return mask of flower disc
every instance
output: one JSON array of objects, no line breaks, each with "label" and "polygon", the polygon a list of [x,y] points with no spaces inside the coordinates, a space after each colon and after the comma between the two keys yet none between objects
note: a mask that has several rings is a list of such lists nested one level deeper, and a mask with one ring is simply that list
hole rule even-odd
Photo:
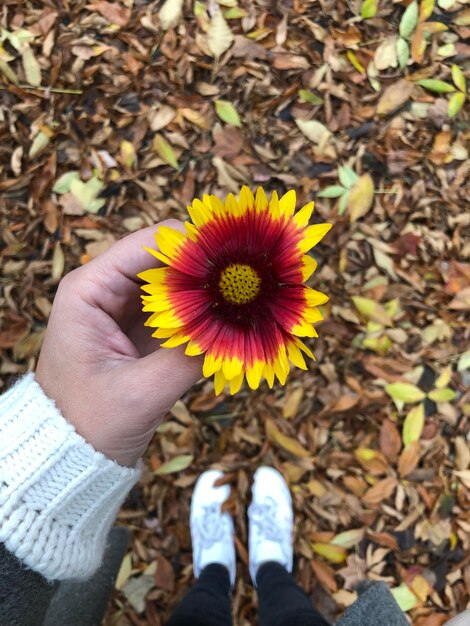
[{"label": "flower disc", "polygon": [[203,201],[196,199],[188,210],[193,223],[186,222],[186,234],[161,225],[155,235],[158,251],[147,249],[166,266],[139,273],[140,278],[148,283],[141,288],[148,294],[143,297],[143,311],[152,313],[145,324],[156,329],[152,336],[166,340],[161,346],[170,348],[187,343],[186,354],[193,356],[205,354],[203,373],[206,378],[214,374],[215,391],[219,394],[228,382],[232,393],[237,393],[245,377],[251,389],[257,388],[264,377],[272,387],[275,377],[284,385],[291,363],[307,370],[302,352],[313,358],[313,354],[300,338],[318,336],[312,324],[323,319],[317,307],[327,301],[329,297],[303,284],[316,268],[315,260],[305,253],[319,242],[330,228],[330,224],[307,225],[313,210],[313,203],[308,204],[295,214],[296,192],[290,191],[280,199],[274,192],[269,203],[262,188],[258,188],[255,199],[247,187],[243,187],[238,201],[231,193],[224,203],[214,196],[204,196]]}]

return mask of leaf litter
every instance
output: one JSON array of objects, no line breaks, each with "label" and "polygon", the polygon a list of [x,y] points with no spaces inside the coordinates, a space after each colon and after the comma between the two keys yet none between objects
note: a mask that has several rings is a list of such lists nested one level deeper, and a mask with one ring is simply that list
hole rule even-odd
[{"label": "leaf litter", "polygon": [[[470,297],[468,80],[470,76],[469,9],[457,0],[294,2],[281,8],[252,0],[209,2],[102,0],[52,8],[38,1],[10,0],[0,17],[0,229],[1,233],[0,370],[2,389],[18,374],[34,368],[58,280],[68,271],[98,255],[120,237],[168,217],[185,218],[185,204],[204,193],[235,193],[243,183],[281,192],[294,186],[300,203],[316,200],[316,220],[333,222],[334,227],[316,253],[317,269],[311,284],[331,295],[315,350],[317,361],[306,371],[295,371],[284,387],[215,398],[211,382],[200,382],[177,404],[152,441],[144,461],[144,473],[119,514],[118,523],[132,529],[132,539],[104,624],[126,625],[162,624],[193,580],[188,519],[191,493],[199,473],[212,466],[223,469],[233,490],[226,505],[236,520],[238,560],[246,562],[247,528],[245,515],[252,473],[261,463],[278,467],[291,487],[295,510],[296,579],[332,621],[355,599],[360,580],[385,580],[415,626],[439,625],[468,606],[470,594],[469,324]],[[256,606],[246,568],[240,565],[233,607],[239,626],[255,623]]]}]

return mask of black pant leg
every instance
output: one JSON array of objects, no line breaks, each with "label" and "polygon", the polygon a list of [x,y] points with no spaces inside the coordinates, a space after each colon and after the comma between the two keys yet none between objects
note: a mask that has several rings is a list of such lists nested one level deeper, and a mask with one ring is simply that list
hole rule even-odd
[{"label": "black pant leg", "polygon": [[257,574],[257,587],[259,602],[259,626],[329,626],[327,622],[313,606],[311,600],[297,584],[283,566],[275,562],[267,562],[260,567]]},{"label": "black pant leg", "polygon": [[203,569],[199,578],[177,607],[165,626],[232,626],[230,588],[230,579],[228,570],[221,564],[210,564]]}]

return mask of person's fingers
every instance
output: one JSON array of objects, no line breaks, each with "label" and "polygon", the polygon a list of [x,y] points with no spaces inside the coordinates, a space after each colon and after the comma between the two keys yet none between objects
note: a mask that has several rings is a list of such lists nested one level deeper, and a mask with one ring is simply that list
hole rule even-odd
[{"label": "person's fingers", "polygon": [[145,250],[143,246],[157,249],[155,234],[160,226],[166,226],[184,232],[184,223],[178,220],[170,219],[131,234],[120,240],[104,252],[81,268],[82,276],[89,278],[99,277],[100,282],[105,281],[116,295],[127,293],[133,283],[140,285],[137,275],[141,271],[154,267],[161,267],[162,263]]},{"label": "person's fingers", "polygon": [[138,272],[154,267],[161,267],[162,263],[143,248],[145,246],[156,250],[155,234],[160,226],[167,226],[184,232],[184,224],[177,220],[166,220],[160,223],[124,237],[105,252],[71,274],[84,287],[81,291],[81,296],[94,306],[100,307],[114,319],[118,322],[122,329],[129,332],[127,317],[135,317],[135,311],[140,307],[139,296],[141,283],[137,277]]},{"label": "person's fingers", "polygon": [[169,411],[176,401],[195,383],[202,377],[202,371],[203,357],[189,357],[184,354],[184,347],[176,348],[162,348],[132,363],[133,376],[147,405],[151,407],[164,407],[164,412]]}]

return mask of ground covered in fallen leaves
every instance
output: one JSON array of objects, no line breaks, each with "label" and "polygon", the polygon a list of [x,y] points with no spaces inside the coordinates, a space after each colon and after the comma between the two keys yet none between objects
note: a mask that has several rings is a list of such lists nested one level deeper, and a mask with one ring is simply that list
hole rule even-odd
[{"label": "ground covered in fallen leaves", "polygon": [[296,578],[331,620],[356,599],[355,584],[363,579],[385,580],[415,626],[437,626],[468,606],[470,594],[469,312],[470,307],[469,220],[470,182],[468,80],[470,76],[470,11],[464,0],[305,0],[280,3],[264,0],[128,1],[6,0],[0,11],[0,223],[1,239],[0,344],[2,385],[34,366],[58,281],[66,272],[96,256],[123,235],[170,216],[185,218],[185,204],[205,192],[223,195],[245,184],[282,192],[294,187],[300,203],[316,200],[316,220],[335,224],[315,253],[319,266],[310,283],[331,296],[314,346],[317,362],[291,375],[286,386],[214,397],[212,382],[201,382],[176,406],[150,446],[141,483],[132,492],[118,519],[133,532],[105,624],[160,625],[193,581],[187,507],[198,473],[212,466],[223,468],[233,489],[227,506],[236,518],[239,575],[233,596],[236,625],[256,624],[256,598],[247,573],[247,532],[245,516],[252,473],[261,463],[278,467],[291,486],[295,505]]}]

